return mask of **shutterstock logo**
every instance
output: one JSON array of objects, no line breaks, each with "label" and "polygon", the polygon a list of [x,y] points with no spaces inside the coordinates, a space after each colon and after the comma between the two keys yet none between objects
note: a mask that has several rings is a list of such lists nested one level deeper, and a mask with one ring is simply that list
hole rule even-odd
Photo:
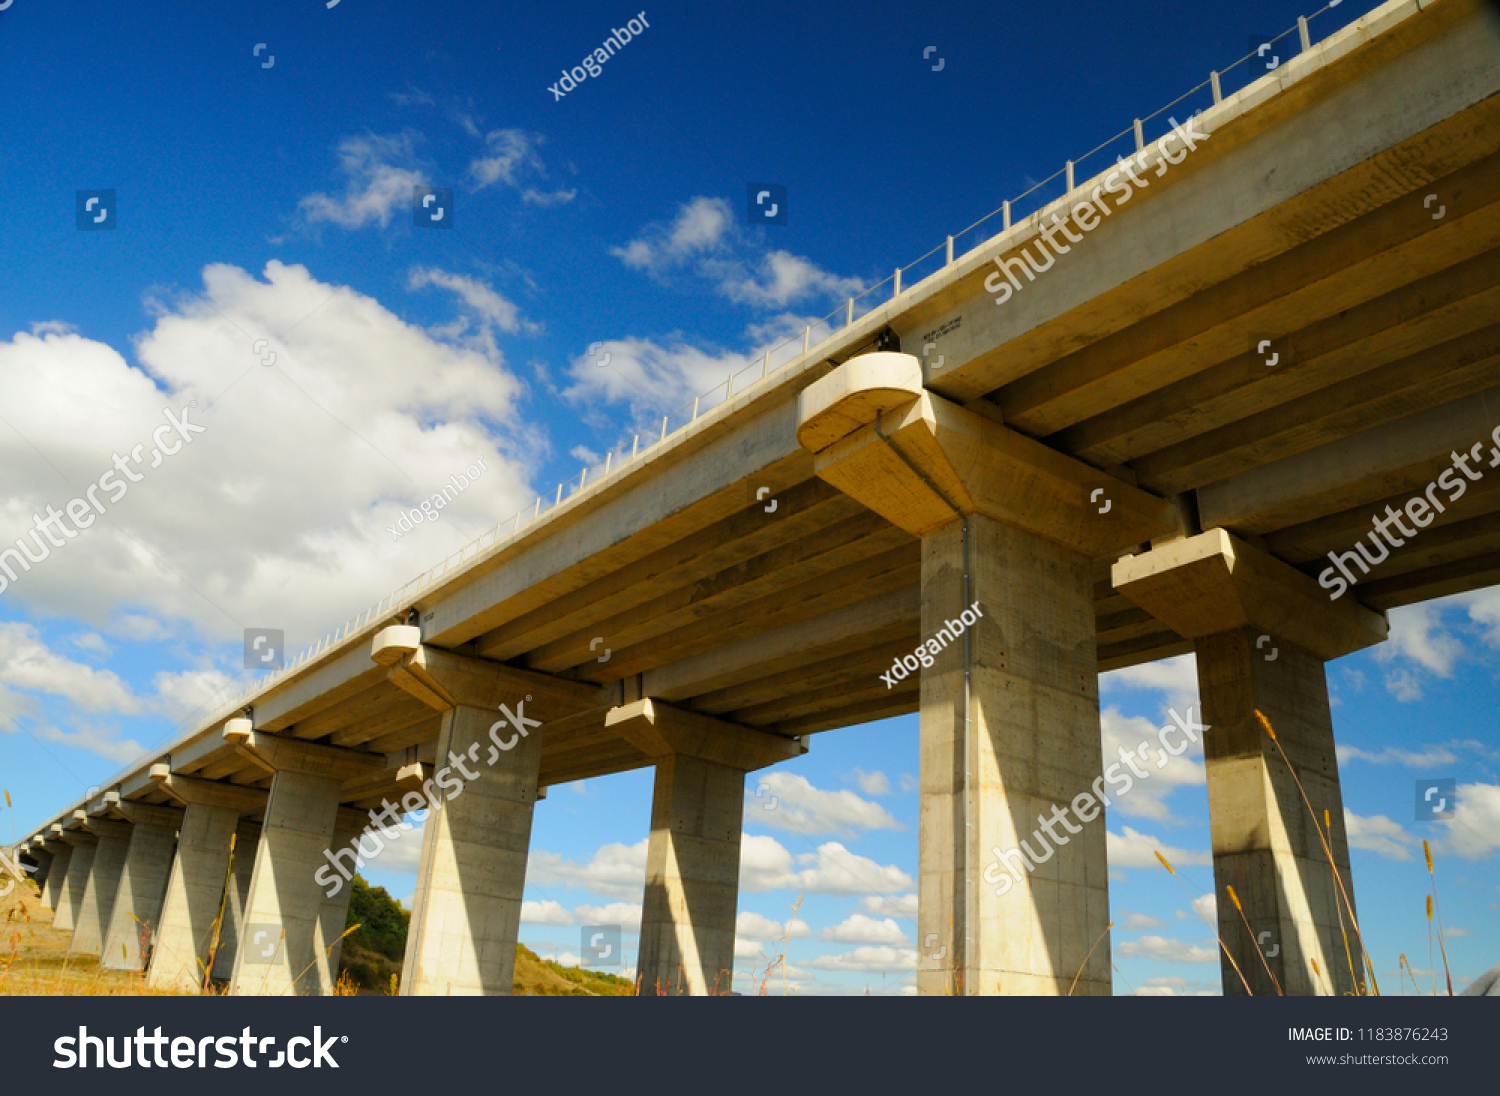
[{"label": "shutterstock logo", "polygon": [[35,870],[14,860],[4,851],[0,851],[0,876],[0,898],[8,897],[14,889],[17,881],[24,879],[26,874]]}]

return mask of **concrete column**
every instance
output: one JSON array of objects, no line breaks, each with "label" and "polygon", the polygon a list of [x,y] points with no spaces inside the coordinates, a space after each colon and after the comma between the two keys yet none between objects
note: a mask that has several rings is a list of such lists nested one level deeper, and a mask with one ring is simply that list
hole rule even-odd
[{"label": "concrete column", "polygon": [[645,698],[610,709],[604,723],[655,761],[656,772],[638,962],[641,995],[723,995],[732,989],[745,772],[803,755],[808,748],[804,740],[785,738]]},{"label": "concrete column", "polygon": [[157,927],[172,868],[178,831],[183,819],[183,811],[175,808],[122,801],[115,808],[131,822],[132,833],[116,899],[101,954],[101,965],[107,969],[141,971],[145,969],[151,935]]},{"label": "concrete column", "polygon": [[59,905],[72,854],[72,846],[62,841],[55,835],[49,838],[49,846],[54,854],[42,890],[41,900],[44,906],[55,913]]},{"label": "concrete column", "polygon": [[72,854],[68,863],[67,876],[62,882],[61,894],[54,914],[53,927],[63,931],[72,932],[82,906],[97,847],[98,839],[91,833],[70,830],[62,832],[61,839],[72,846]]},{"label": "concrete column", "polygon": [[147,987],[193,992],[201,987],[214,940],[215,924],[220,915],[230,855],[230,842],[241,814],[237,807],[216,805],[201,800],[186,803],[170,879],[163,903],[150,961]]},{"label": "concrete column", "polygon": [[[350,903],[353,889],[352,885],[344,885],[330,895],[325,889],[319,911],[320,933],[329,953],[327,963],[333,985],[337,985],[345,932],[348,927]],[[329,846],[330,856],[351,848],[357,853],[356,844],[369,822],[367,814],[347,808],[341,808],[338,815],[334,837]]]},{"label": "concrete column", "polygon": [[29,877],[37,884],[42,897],[42,901],[45,902],[46,882],[50,875],[54,864],[55,854],[34,840],[27,844],[26,854],[30,860],[34,862],[35,866]]},{"label": "concrete column", "polygon": [[261,831],[261,824],[241,818],[235,832],[235,843],[230,872],[230,884],[225,896],[223,921],[213,971],[213,978],[228,979],[232,977],[249,894]]},{"label": "concrete column", "polygon": [[[977,514],[969,517],[969,581],[966,593],[963,523],[953,522],[923,537],[922,642],[937,637],[932,666],[921,669],[921,767],[918,992],[925,994],[1109,995],[1111,989],[1109,942],[1101,939],[1109,922],[1105,818],[1085,801],[1077,812],[1070,804],[1102,775],[1093,592],[1089,559],[1041,537]],[[965,634],[970,656],[967,710],[965,703]],[[1053,810],[1069,811],[1069,826],[1060,827]]]},{"label": "concrete column", "polygon": [[385,757],[275,736],[252,729],[249,719],[233,719],[226,724],[224,739],[274,774],[244,910],[229,992],[233,995],[327,995],[333,993],[337,976],[335,946],[344,926],[330,932],[331,916],[325,908],[325,892],[316,875],[328,865],[327,855],[337,838],[342,783],[385,769]]},{"label": "concrete column", "polygon": [[[1386,618],[1349,597],[1332,602],[1314,581],[1290,565],[1218,528],[1121,559],[1113,568],[1114,587],[1195,644],[1201,702],[1219,932],[1254,995],[1276,994],[1267,966],[1286,995],[1343,994],[1367,983],[1359,948],[1338,885],[1354,903],[1324,662],[1385,639]],[[1220,965],[1225,995],[1244,994],[1240,976],[1226,959]],[[1257,709],[1270,720],[1287,760],[1255,717]],[[1249,921],[1248,931],[1226,891],[1232,885]]]},{"label": "concrete column", "polygon": [[[814,454],[816,474],[922,541],[922,651],[897,678],[921,671],[921,770],[918,992],[925,994],[1109,994],[1111,989],[1104,806],[1091,792],[1102,773],[1092,561],[1178,530],[1178,516],[1170,504],[925,389],[920,364],[912,355],[884,352],[852,358],[799,393],[797,440]],[[956,623],[965,611],[979,614],[970,625]]]},{"label": "concrete column", "polygon": [[218,937],[222,936],[221,916],[231,856],[231,843],[242,815],[264,811],[268,794],[262,789],[221,783],[172,773],[168,764],[157,763],[149,775],[172,800],[185,809],[179,828],[176,852],[151,949],[146,985],[192,992],[201,988]]},{"label": "concrete column", "polygon": [[[1277,991],[1225,888],[1232,885],[1283,993],[1290,995],[1342,995],[1368,983],[1359,948],[1318,831],[1321,827],[1352,905],[1354,898],[1329,702],[1323,660],[1284,641],[1277,643],[1275,660],[1268,660],[1255,630],[1238,629],[1195,640],[1203,720],[1210,728],[1204,736],[1220,937],[1228,944],[1254,995],[1274,995]],[[1245,988],[1226,960],[1221,961],[1224,994],[1242,995]],[[1258,709],[1269,719],[1292,764],[1290,768],[1253,714]],[[1310,813],[1292,775],[1294,770],[1311,805]],[[1321,976],[1314,972],[1308,958],[1316,959]]]},{"label": "concrete column", "polygon": [[90,817],[84,825],[98,840],[89,875],[75,920],[73,937],[70,943],[70,954],[100,955],[104,936],[108,930],[131,840],[131,826],[128,822]]},{"label": "concrete column", "polygon": [[488,732],[499,712],[458,705],[444,712],[437,751],[438,760],[457,756],[477,776],[464,779],[463,791],[427,816],[401,984],[401,995],[510,995],[541,753],[541,735],[527,735],[488,764],[477,760],[493,750]]},{"label": "concrete column", "polygon": [[256,850],[251,885],[245,901],[244,921],[230,988],[231,994],[265,996],[327,994],[333,986],[319,914],[323,893],[313,876],[326,862],[324,854],[333,838],[339,803],[340,780],[285,769],[274,776],[263,827]]},{"label": "concrete column", "polygon": [[732,987],[745,778],[745,771],[684,755],[676,754],[657,760],[637,968],[641,995],[725,995]]}]

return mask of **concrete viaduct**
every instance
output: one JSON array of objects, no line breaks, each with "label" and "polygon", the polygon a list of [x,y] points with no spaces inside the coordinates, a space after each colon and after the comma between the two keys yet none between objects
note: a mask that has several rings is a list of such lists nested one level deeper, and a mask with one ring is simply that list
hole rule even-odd
[{"label": "concrete viaduct", "polygon": [[[1197,145],[1147,144],[1134,163],[1143,186],[1100,216],[1108,171],[975,248],[537,517],[207,722],[124,770],[101,795],[63,809],[16,850],[45,873],[44,898],[74,947],[162,986],[198,986],[223,905],[214,973],[239,994],[329,993],[350,889],[330,895],[314,875],[355,842],[384,798],[434,808],[425,826],[402,994],[509,994],[534,810],[551,784],[656,766],[639,960],[643,993],[724,990],[733,958],[745,772],[801,755],[819,732],[920,712],[919,934],[920,993],[1050,994],[1111,992],[1109,906],[1104,814],[1001,895],[993,850],[1010,849],[1101,777],[1098,672],[1196,651],[1217,892],[1233,883],[1252,923],[1281,942],[1271,969],[1292,995],[1349,991],[1338,908],[1318,829],[1253,710],[1273,721],[1351,887],[1324,663],[1385,639],[1387,609],[1500,581],[1500,474],[1489,473],[1500,390],[1500,23],[1473,0],[1393,0],[1196,116]],[[1318,579],[1390,506],[1417,529],[1337,600]],[[880,676],[976,601],[984,615],[925,668],[890,686]],[[1220,924],[1255,992],[1273,992],[1227,901]],[[1410,507],[1472,447],[1466,493]],[[1021,279],[1022,249],[1040,266],[1043,235],[1073,252]]]}]

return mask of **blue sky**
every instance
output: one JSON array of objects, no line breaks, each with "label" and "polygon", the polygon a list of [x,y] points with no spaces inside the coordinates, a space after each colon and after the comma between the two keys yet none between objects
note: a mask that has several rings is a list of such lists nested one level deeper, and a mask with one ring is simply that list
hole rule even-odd
[{"label": "blue sky", "polygon": [[[0,255],[0,543],[14,542],[48,504],[61,508],[184,407],[204,432],[142,476],[99,522],[0,594],[0,780],[11,792],[17,833],[160,742],[240,680],[242,629],[281,628],[296,651],[725,377],[1061,167],[1295,23],[1295,5],[1027,5],[768,4],[737,12],[676,3],[644,9],[649,27],[559,102],[547,89],[640,7],[296,2],[207,10],[16,0],[0,14],[0,56],[14,93],[5,112]],[[1455,971],[1469,977],[1498,961],[1495,837],[1500,825],[1494,712],[1500,599],[1483,593],[1393,615],[1394,642],[1330,667],[1347,808],[1356,815],[1356,894],[1382,971],[1403,951],[1426,968],[1420,837],[1436,841]],[[918,939],[911,898],[916,867],[915,716],[821,735],[805,759],[749,777],[741,949],[747,964],[761,937],[781,935],[800,892],[791,981],[804,992],[903,992]],[[1143,848],[1172,848],[1196,898],[1212,890],[1201,763],[1189,757],[1114,813],[1117,992],[1217,990],[1212,936]],[[527,941],[549,955],[577,954],[580,920],[636,917],[651,778],[646,771],[556,788],[537,811]],[[1125,740],[1195,698],[1190,659],[1107,677],[1105,741]],[[386,528],[481,456],[486,469],[440,517],[395,540]],[[1412,782],[1433,776],[1471,787],[1453,823],[1415,823]],[[788,187],[787,226],[748,224],[746,187],[767,181]],[[78,190],[115,190],[117,229],[83,232],[74,223]],[[452,189],[451,230],[413,225],[413,187]],[[415,836],[369,871],[401,898],[411,895]],[[1321,38],[1371,7],[1348,0],[1312,23]]]}]

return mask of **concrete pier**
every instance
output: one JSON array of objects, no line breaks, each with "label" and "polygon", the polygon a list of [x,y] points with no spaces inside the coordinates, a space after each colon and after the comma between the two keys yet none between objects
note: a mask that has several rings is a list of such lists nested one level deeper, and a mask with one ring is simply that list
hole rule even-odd
[{"label": "concrete pier", "polygon": [[[522,738],[488,765],[480,761],[493,746],[488,733],[499,712],[459,705],[445,713],[437,749],[439,758],[459,757],[478,777],[464,780],[463,792],[427,817],[402,980],[401,995],[507,995],[511,992],[541,747],[538,733]],[[509,741],[515,732],[501,729],[501,741]]]},{"label": "concrete pier", "polygon": [[641,996],[727,995],[732,987],[745,780],[748,771],[801,755],[807,748],[800,740],[783,738],[683,710],[647,698],[613,709],[605,723],[654,759],[656,768],[637,968]]},{"label": "concrete pier", "polygon": [[171,873],[178,832],[183,820],[182,809],[121,801],[113,808],[131,824],[131,836],[100,958],[101,965],[107,969],[144,971],[152,936],[158,927],[161,910]]},{"label": "concrete pier", "polygon": [[235,830],[235,851],[224,906],[225,911],[213,971],[213,978],[228,979],[232,977],[240,935],[243,924],[261,831],[261,824],[241,818]]},{"label": "concrete pier", "polygon": [[98,839],[89,876],[75,920],[73,937],[70,943],[69,953],[99,956],[108,930],[131,840],[131,826],[128,822],[91,816],[84,825]]},{"label": "concrete pier", "polygon": [[[1115,588],[1194,641],[1203,722],[1219,931],[1254,994],[1341,995],[1368,984],[1351,920],[1353,892],[1324,662],[1385,639],[1386,618],[1349,598],[1330,602],[1312,579],[1223,530],[1217,529],[1119,561],[1114,568]],[[1225,959],[1221,978],[1225,995],[1244,994],[1244,983]],[[1286,759],[1255,716],[1257,709],[1271,722]],[[1248,932],[1225,889],[1233,885],[1249,923]]]},{"label": "concrete pier", "polygon": [[[797,438],[813,454],[817,475],[921,540],[921,649],[907,669],[921,675],[921,771],[918,993],[926,994],[1108,995],[1111,988],[1104,805],[1090,795],[1102,775],[1091,559],[1175,531],[1177,518],[1168,504],[924,389],[920,363],[911,355],[886,352],[856,356],[802,391]],[[1061,831],[1056,812],[1072,812]]]},{"label": "concrete pier", "polygon": [[214,947],[216,926],[222,934],[219,922],[231,855],[231,843],[242,813],[264,810],[267,794],[258,789],[218,784],[166,772],[164,765],[153,772],[167,792],[185,808],[170,880],[163,903],[148,972],[147,986],[192,991],[204,985],[207,966]]},{"label": "concrete pier", "polygon": [[[60,839],[72,846],[72,854],[68,862],[66,876],[63,880],[58,903],[54,913],[53,926],[62,931],[72,931],[81,910],[96,851],[98,840],[93,834],[78,830],[59,830]],[[76,811],[75,815],[87,815],[82,811]]]},{"label": "concrete pier", "polygon": [[248,719],[230,719],[222,736],[263,768],[274,773],[246,900],[229,992],[236,996],[329,995],[338,975],[330,954],[343,925],[334,933],[326,922],[323,889],[314,876],[328,863],[324,855],[336,835],[341,783],[384,768],[383,757],[255,732]]},{"label": "concrete pier", "polygon": [[72,853],[72,846],[62,841],[55,835],[49,838],[46,843],[48,851],[53,855],[42,889],[41,896],[42,905],[55,912],[58,906]]}]

